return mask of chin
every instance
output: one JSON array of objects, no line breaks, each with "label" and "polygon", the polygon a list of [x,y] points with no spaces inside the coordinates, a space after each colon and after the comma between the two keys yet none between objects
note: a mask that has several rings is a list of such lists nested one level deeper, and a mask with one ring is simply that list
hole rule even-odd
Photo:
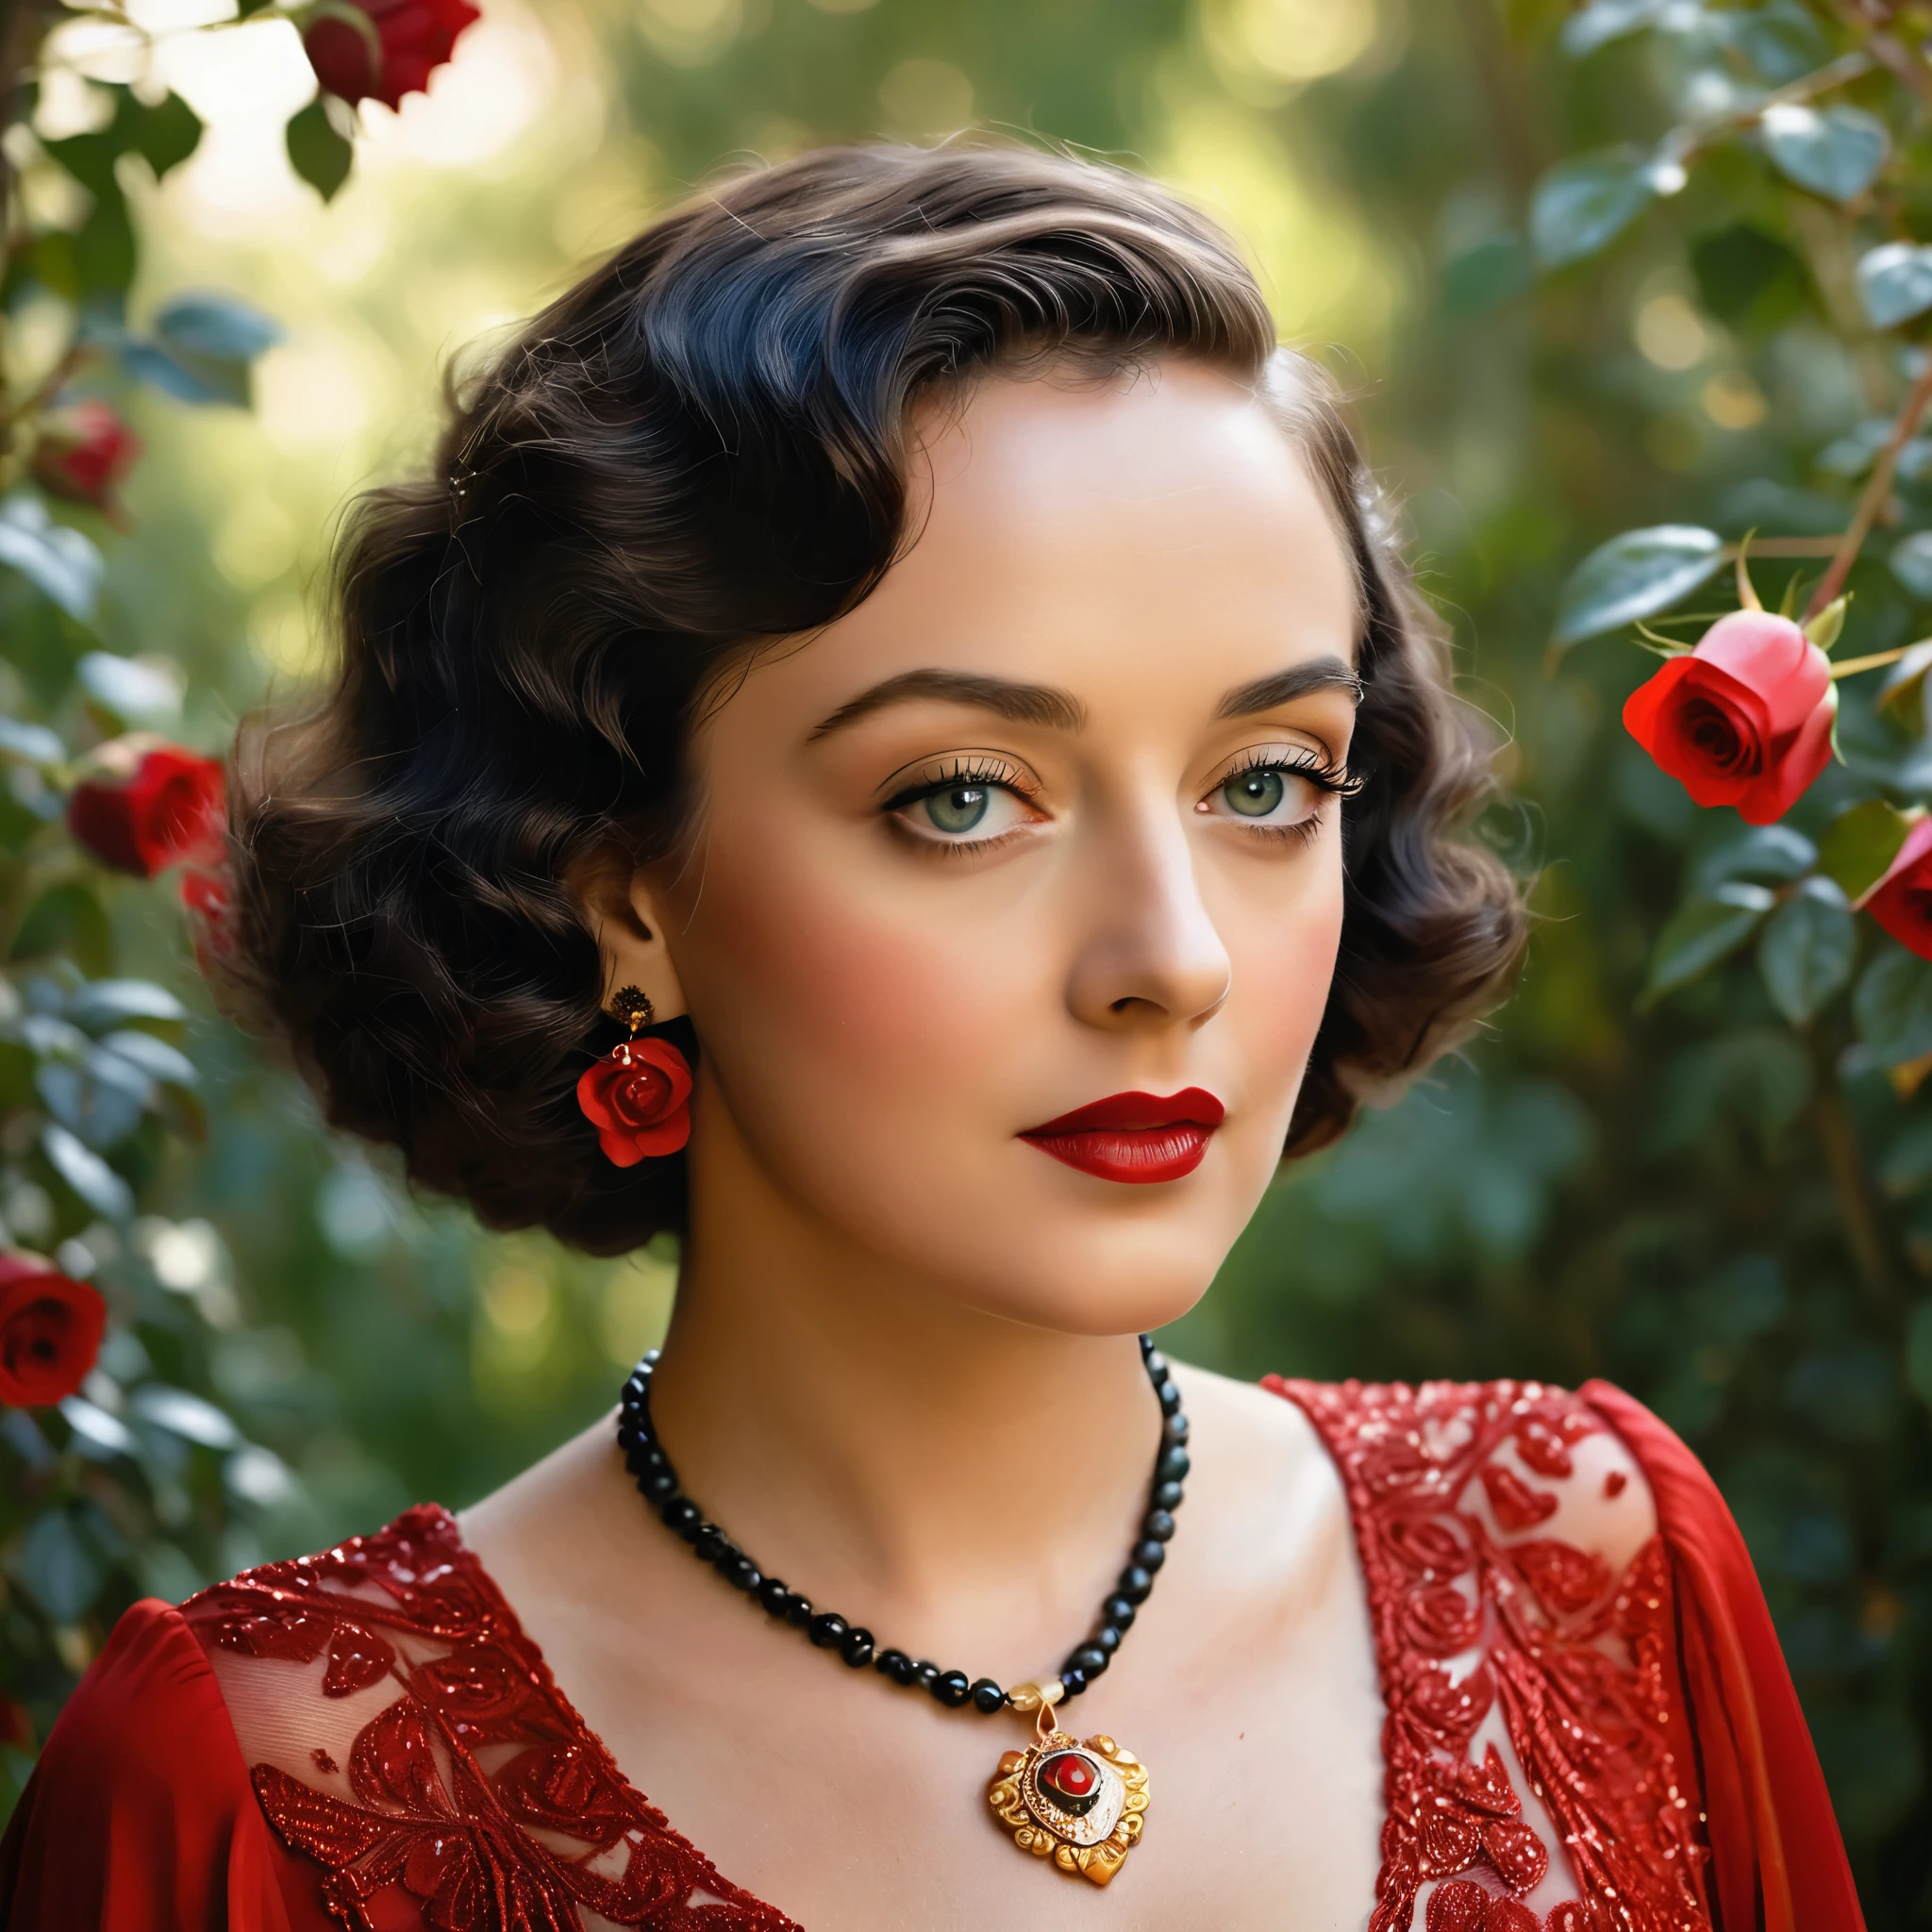
[{"label": "chin", "polygon": [[978,1311],[1050,1332],[1087,1336],[1143,1333],[1175,1321],[1200,1302],[1253,1209],[1253,1201],[1208,1174],[1161,1188],[1124,1188],[1048,1172],[1030,1188],[1002,1189],[974,1211],[956,1195],[899,1223],[889,1241],[900,1262],[943,1295]]}]

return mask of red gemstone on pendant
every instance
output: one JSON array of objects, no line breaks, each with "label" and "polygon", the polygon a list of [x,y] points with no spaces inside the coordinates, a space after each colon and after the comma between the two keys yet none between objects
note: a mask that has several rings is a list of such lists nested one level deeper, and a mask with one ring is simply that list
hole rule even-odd
[{"label": "red gemstone on pendant", "polygon": [[1097,1770],[1091,1760],[1076,1753],[1063,1752],[1050,1757],[1042,1765],[1039,1774],[1039,1784],[1049,1797],[1084,1809],[1096,1794],[1099,1781]]}]

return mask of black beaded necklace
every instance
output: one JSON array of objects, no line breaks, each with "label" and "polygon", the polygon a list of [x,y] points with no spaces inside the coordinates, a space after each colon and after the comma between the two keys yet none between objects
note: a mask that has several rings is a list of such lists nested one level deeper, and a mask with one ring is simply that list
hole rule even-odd
[{"label": "black beaded necklace", "polygon": [[991,1677],[974,1679],[892,1647],[877,1648],[873,1634],[834,1611],[821,1610],[779,1578],[767,1574],[682,1491],[675,1473],[658,1438],[650,1412],[650,1387],[658,1352],[648,1352],[624,1385],[616,1438],[639,1490],[662,1521],[734,1587],[756,1599],[770,1617],[802,1630],[813,1645],[835,1652],[853,1670],[870,1666],[896,1685],[925,1690],[948,1708],[968,1706],[988,1716],[1008,1708],[1035,1717],[1038,1737],[1030,1751],[1005,1753],[988,1797],[1021,1846],[1098,1884],[1108,1884],[1139,1837],[1147,1802],[1147,1774],[1137,1758],[1105,1736],[1078,1741],[1054,1726],[1055,1706],[1082,1692],[1107,1670],[1163,1567],[1189,1469],[1189,1424],[1166,1358],[1142,1335],[1141,1352],[1164,1419],[1147,1509],[1126,1565],[1104,1603],[1091,1637],[1069,1655],[1057,1675],[1006,1690]]}]

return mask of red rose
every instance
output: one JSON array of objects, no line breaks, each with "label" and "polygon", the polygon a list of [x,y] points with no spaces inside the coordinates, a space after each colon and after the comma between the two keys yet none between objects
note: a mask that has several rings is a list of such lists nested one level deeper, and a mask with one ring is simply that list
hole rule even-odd
[{"label": "red rose", "polygon": [[132,734],[101,747],[92,757],[92,774],[74,789],[67,808],[67,825],[76,840],[107,866],[149,879],[172,864],[219,851],[225,816],[225,782],[222,763],[165,743],[146,734]]},{"label": "red rose", "polygon": [[597,1129],[600,1148],[616,1166],[629,1167],[648,1156],[666,1156],[683,1149],[690,1136],[689,1099],[692,1085],[690,1067],[681,1051],[662,1039],[630,1041],[585,1071],[575,1087],[580,1108]]},{"label": "red rose", "polygon": [[0,1403],[22,1407],[50,1406],[78,1390],[94,1365],[105,1327],[106,1310],[101,1295],[92,1287],[68,1278],[41,1257],[19,1254],[0,1254]]},{"label": "red rose", "polygon": [[1424,1574],[1445,1577],[1459,1575],[1469,1565],[1469,1557],[1458,1536],[1439,1520],[1432,1518],[1396,1518],[1390,1525],[1387,1538],[1393,1552],[1409,1567]]},{"label": "red rose", "polygon": [[[425,91],[432,72],[451,59],[455,41],[481,14],[468,0],[339,0],[333,11],[313,10],[304,35],[304,48],[324,90],[351,104],[372,96],[397,109],[407,92]],[[364,16],[360,21],[343,17],[352,12]]]},{"label": "red rose", "polygon": [[1932,958],[1932,817],[1914,824],[1879,884],[1864,898],[1863,905],[1885,931],[1922,958]]},{"label": "red rose", "polygon": [[1509,1553],[1522,1574],[1546,1610],[1554,1617],[1573,1616],[1591,1607],[1607,1593],[1613,1579],[1608,1566],[1600,1556],[1561,1541],[1540,1539],[1515,1546]]},{"label": "red rose", "polygon": [[1623,714],[1624,725],[1663,770],[1679,780],[1701,807],[1733,806],[1749,824],[1768,824],[1782,817],[1828,763],[1836,698],[1828,659],[1794,621],[1762,611],[1740,609],[1716,622],[1690,656],[1673,658],[1627,700]]},{"label": "red rose", "polygon": [[106,402],[85,401],[48,414],[42,424],[33,457],[33,475],[49,494],[112,511],[115,490],[138,459],[142,447],[139,438]]},{"label": "red rose", "polygon": [[1480,1617],[1469,1599],[1454,1584],[1441,1584],[1413,1591],[1407,1601],[1407,1626],[1410,1640],[1421,1651],[1433,1656],[1451,1656],[1473,1645],[1480,1633]]}]

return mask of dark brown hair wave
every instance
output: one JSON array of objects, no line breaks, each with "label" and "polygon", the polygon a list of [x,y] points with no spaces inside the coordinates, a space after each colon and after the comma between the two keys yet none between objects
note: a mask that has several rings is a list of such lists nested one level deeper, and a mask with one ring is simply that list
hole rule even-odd
[{"label": "dark brown hair wave", "polygon": [[1446,650],[1387,539],[1374,488],[1329,383],[1313,364],[1281,350],[1256,281],[1224,234],[1176,200],[1126,172],[1013,147],[826,150],[730,181],[651,227],[536,318],[458,393],[430,474],[368,492],[350,512],[336,564],[340,669],[311,707],[244,726],[234,779],[237,978],[291,1046],[336,1125],[400,1148],[412,1179],[469,1200],[492,1226],[541,1225],[591,1252],[620,1252],[684,1221],[683,1158],[614,1168],[574,1102],[578,1074],[617,1035],[602,1014],[598,948],[565,879],[613,845],[637,854],[674,849],[688,808],[685,743],[712,680],[749,649],[820,627],[863,600],[908,541],[908,410],[921,396],[1021,359],[1066,354],[1106,370],[1180,357],[1214,365],[1262,389],[1307,454],[1356,558],[1363,604],[1357,755],[1369,782],[1345,809],[1346,905],[1340,964],[1286,1151],[1308,1151],[1340,1134],[1362,1099],[1422,1068],[1502,994],[1523,942],[1521,896],[1502,866],[1460,833],[1490,787],[1484,736],[1449,695]]}]

